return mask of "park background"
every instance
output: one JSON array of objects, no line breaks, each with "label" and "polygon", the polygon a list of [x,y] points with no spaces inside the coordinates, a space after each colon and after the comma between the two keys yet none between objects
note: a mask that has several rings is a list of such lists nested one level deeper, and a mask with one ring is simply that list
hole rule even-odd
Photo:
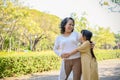
[{"label": "park background", "polygon": [[79,32],[83,29],[87,29],[92,31],[94,35],[92,41],[96,42],[95,43],[95,47],[94,50],[98,61],[100,60],[111,59],[120,58],[120,21],[119,23],[120,17],[120,0],[106,0],[108,1],[100,0],[96,1],[92,0],[91,1],[87,0],[81,1],[83,0],[75,0],[77,1],[69,0],[57,0],[51,1],[47,0],[43,1],[39,0],[0,0],[0,78],[18,76],[34,73],[47,71],[52,70],[58,70],[60,67],[60,63],[61,59],[53,52],[53,47],[55,39],[59,34],[60,36],[60,30],[59,26],[62,19],[66,17],[73,17],[75,20],[75,31]]}]

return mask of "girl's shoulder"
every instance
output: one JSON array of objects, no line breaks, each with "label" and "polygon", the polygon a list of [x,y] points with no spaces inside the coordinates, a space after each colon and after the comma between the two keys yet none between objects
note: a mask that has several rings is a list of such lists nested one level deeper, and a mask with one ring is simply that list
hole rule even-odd
[{"label": "girl's shoulder", "polygon": [[86,39],[85,43],[89,44],[91,43],[87,40]]},{"label": "girl's shoulder", "polygon": [[90,45],[90,42],[88,40],[83,43],[85,45]]}]

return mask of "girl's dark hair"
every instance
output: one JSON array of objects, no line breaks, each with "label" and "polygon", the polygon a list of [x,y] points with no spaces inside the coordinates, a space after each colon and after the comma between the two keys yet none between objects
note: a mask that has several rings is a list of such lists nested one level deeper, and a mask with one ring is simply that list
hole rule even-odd
[{"label": "girl's dark hair", "polygon": [[[64,18],[61,22],[60,27],[61,30],[61,34],[64,34],[65,30],[65,26],[69,20],[72,20],[73,21],[73,25],[74,27],[75,23],[74,19],[70,17],[68,17]],[[74,28],[72,31],[73,33]]]},{"label": "girl's dark hair", "polygon": [[[92,43],[91,39],[92,35],[92,32],[87,30],[82,30],[81,32],[83,37],[84,35],[86,37],[86,41],[87,40],[91,43]],[[92,57],[96,59],[95,54],[94,56],[93,48],[90,49]]]}]

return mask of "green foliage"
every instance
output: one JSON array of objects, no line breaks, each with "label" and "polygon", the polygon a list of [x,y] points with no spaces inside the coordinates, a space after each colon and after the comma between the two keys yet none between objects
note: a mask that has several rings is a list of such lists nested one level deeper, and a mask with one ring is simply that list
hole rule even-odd
[{"label": "green foliage", "polygon": [[113,33],[109,31],[111,30],[109,28],[97,27],[97,30],[94,31],[93,41],[95,41],[96,45],[96,47],[101,48],[102,48],[103,45],[105,50],[106,48],[107,50],[107,45],[109,45],[114,46],[115,44],[115,38]]},{"label": "green foliage", "polygon": [[105,50],[97,49],[99,50],[95,50],[94,52],[97,58],[97,60],[102,60],[111,59],[120,58],[120,50],[119,49],[117,50]]},{"label": "green foliage", "polygon": [[114,34],[116,39],[116,43],[119,42],[120,42],[120,32],[116,34]]},{"label": "green foliage", "polygon": [[87,15],[85,12],[83,13],[81,18],[78,17],[76,13],[72,13],[71,17],[73,17],[75,21],[75,30],[79,32],[84,29],[89,29],[90,28],[89,23],[86,17]]},{"label": "green foliage", "polygon": [[[13,1],[9,0],[7,0],[7,2],[5,6],[3,1],[0,1],[0,48],[1,52],[3,50],[8,51],[6,50],[15,51],[23,51],[24,49],[28,49],[32,51],[50,50],[53,47],[54,41],[57,35],[60,34],[59,26],[60,22],[61,19],[59,17],[43,12],[38,11],[33,9],[29,9],[29,8],[18,5],[18,0]],[[110,32],[110,29],[108,29],[101,27],[96,27],[99,29],[92,28],[89,23],[86,17],[87,16],[85,12],[84,12],[81,18],[78,17],[76,13],[74,13],[71,15],[75,20],[75,30],[79,32],[83,29],[87,29],[92,31],[95,36],[94,35],[93,40],[96,44],[96,47],[99,48],[103,47],[101,46],[105,46],[109,45],[113,47],[115,45],[115,41],[118,41],[119,36],[117,37],[116,35],[117,40],[115,40],[115,37],[114,37],[112,32]]]},{"label": "green foliage", "polygon": [[120,12],[119,8],[120,4],[120,0],[99,0],[99,4],[103,7],[111,11],[112,12],[118,12],[119,13]]},{"label": "green foliage", "polygon": [[33,73],[46,71],[51,70],[59,69],[60,62],[60,58],[59,58],[54,54],[49,51],[49,52],[33,53],[23,53],[15,54],[13,53],[9,54],[5,54],[0,56],[0,78],[5,77],[16,76],[28,74]]},{"label": "green foliage", "polygon": [[[7,49],[12,47],[7,47],[4,45],[8,45],[8,43],[5,42],[9,39],[7,38],[12,38],[12,41],[9,41],[9,43],[10,44],[13,44],[11,43],[10,42],[14,42],[15,38],[17,41],[18,39],[19,34],[18,34],[20,27],[20,26],[24,25],[20,22],[23,20],[28,16],[28,13],[26,12],[27,8],[23,8],[19,6],[16,6],[10,2],[8,1],[10,0],[8,0],[5,6],[4,6],[2,1],[1,0],[2,4],[0,6],[0,38],[1,38],[0,42],[0,46],[3,46],[1,47],[0,48],[0,50],[4,50],[3,49],[7,50]],[[16,36],[17,34],[17,38]]]},{"label": "green foliage", "polygon": [[[29,12],[31,15],[31,20],[32,20],[37,24],[34,28],[32,25],[33,29],[31,29],[35,32],[33,33],[32,34],[29,30],[25,33],[28,38],[31,37],[33,38],[28,40],[30,41],[28,42],[32,41],[33,43],[29,45],[34,47],[31,47],[35,49],[36,49],[36,45],[38,50],[38,47],[40,48],[39,50],[45,50],[47,47],[47,49],[51,49],[50,45],[51,46],[53,46],[54,40],[56,36],[59,32],[59,26],[58,28],[60,21],[61,20],[57,17],[52,15],[37,11],[38,10],[29,10]],[[51,39],[51,43],[50,41]]]},{"label": "green foliage", "polygon": [[[0,50],[6,50],[7,52],[8,48],[10,50],[21,50],[21,48],[25,49],[28,45],[29,47],[29,49],[34,51],[42,46],[39,46],[39,45],[44,43],[46,40],[48,44],[41,45],[44,46],[47,46],[42,49],[46,49],[46,47],[49,49],[51,49],[50,45],[51,46],[52,46],[54,42],[54,40],[56,36],[59,32],[59,28],[58,27],[60,22],[60,18],[56,16],[42,12],[35,10],[27,8],[17,4],[18,2],[17,0],[13,1],[8,0],[6,3],[6,5],[5,6],[3,1],[0,1]],[[11,41],[7,38],[12,38]],[[51,42],[48,41],[51,40]],[[11,46],[8,45],[11,44]],[[39,50],[41,50],[40,48]]]}]

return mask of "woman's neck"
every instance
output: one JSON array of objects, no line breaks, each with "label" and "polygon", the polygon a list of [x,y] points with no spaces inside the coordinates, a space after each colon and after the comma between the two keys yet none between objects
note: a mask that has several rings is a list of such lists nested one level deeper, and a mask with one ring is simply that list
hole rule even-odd
[{"label": "woman's neck", "polygon": [[67,36],[68,36],[72,33],[70,32],[66,32],[62,35]]}]

